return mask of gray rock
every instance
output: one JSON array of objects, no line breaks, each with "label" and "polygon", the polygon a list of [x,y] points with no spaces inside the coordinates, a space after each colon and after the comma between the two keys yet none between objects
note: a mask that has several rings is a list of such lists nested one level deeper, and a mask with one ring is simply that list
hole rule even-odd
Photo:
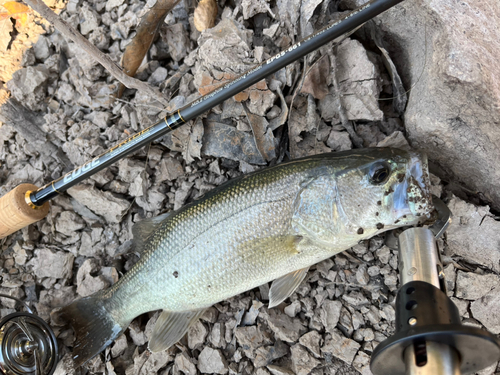
[{"label": "gray rock", "polygon": [[323,355],[331,355],[345,362],[350,365],[357,353],[361,345],[353,340],[344,337],[335,332],[332,333],[332,338],[328,340],[325,344],[321,349]]},{"label": "gray rock", "polygon": [[255,324],[256,319],[259,314],[259,309],[264,305],[262,302],[254,300],[248,312],[246,312],[242,320],[241,325],[246,326]]},{"label": "gray rock", "polygon": [[126,159],[121,159],[118,163],[118,175],[121,180],[125,182],[132,183],[141,172],[145,170],[145,163],[141,162],[128,158],[124,158]]},{"label": "gray rock", "polygon": [[183,24],[181,23],[177,23],[167,27],[166,31],[166,35],[164,37],[169,47],[169,53],[174,61],[179,61],[187,56],[188,51],[190,43],[189,38]]},{"label": "gray rock", "polygon": [[111,192],[104,192],[92,186],[83,184],[79,184],[67,190],[68,194],[96,214],[102,216],[107,222],[114,223],[120,222],[124,213],[128,210],[130,206],[129,202],[123,199],[115,197]]},{"label": "gray rock", "polygon": [[174,360],[175,365],[180,372],[187,375],[196,374],[197,370],[195,364],[191,361],[186,352],[180,352],[175,358],[175,362]]},{"label": "gray rock", "polygon": [[66,353],[59,361],[53,374],[56,375],[72,375],[76,374],[76,370],[75,368],[73,356],[71,353]]},{"label": "gray rock", "polygon": [[455,268],[452,263],[449,263],[444,269],[447,293],[448,296],[452,296],[454,295],[456,280],[456,275]]},{"label": "gray rock", "polygon": [[459,311],[460,316],[463,318],[469,318],[468,308],[469,306],[469,301],[462,300],[454,297],[450,297],[450,298],[457,307]]},{"label": "gray rock", "polygon": [[49,76],[49,73],[47,69],[44,65],[39,65],[35,67],[29,67],[18,70],[12,74],[12,79],[6,84],[14,97],[26,107],[34,111],[39,111],[45,109],[45,90]]},{"label": "gray rock", "polygon": [[320,316],[321,321],[326,331],[330,333],[334,332],[339,321],[341,308],[342,308],[342,304],[340,301],[336,301],[326,300],[321,307]]},{"label": "gray rock", "polygon": [[289,317],[294,318],[301,310],[301,305],[300,301],[294,301],[289,305],[284,308],[284,311]]},{"label": "gray rock", "polygon": [[356,270],[356,279],[360,285],[367,285],[370,277],[367,270],[368,269],[367,265],[360,265],[358,268],[357,272]]},{"label": "gray rock", "polygon": [[[407,88],[412,86],[405,114],[405,126],[412,146],[426,152],[431,160],[442,166],[441,175],[449,175],[446,180],[463,182],[470,191],[481,192],[486,199],[491,200],[497,210],[500,206],[500,172],[498,168],[500,161],[500,134],[497,129],[500,118],[500,110],[498,106],[500,71],[497,59],[500,48],[500,29],[496,26],[500,21],[500,3],[495,0],[476,1],[468,0],[457,3],[452,0],[405,2],[380,16],[380,27],[391,35],[391,46],[397,46],[392,55],[400,62]],[[470,25],[476,25],[479,19],[484,27],[478,28]],[[430,40],[439,41],[435,46],[429,45]],[[474,239],[488,238],[477,234]],[[493,259],[497,271],[498,259]],[[409,22],[400,22],[403,16]]]},{"label": "gray rock", "polygon": [[[198,40],[198,65],[198,72],[203,69],[209,72],[218,71],[223,72],[242,73],[249,69],[253,62],[246,57],[251,51],[251,31],[246,29],[233,20],[226,18],[221,21],[217,26],[202,33]],[[198,73],[195,76],[195,83],[197,87],[201,86],[202,75]]]},{"label": "gray rock", "polygon": [[157,374],[159,370],[165,366],[166,364],[174,359],[168,350],[152,353],[146,350],[141,355],[134,358],[134,374],[139,374],[142,372],[145,374]]},{"label": "gray rock", "polygon": [[447,230],[447,237],[448,251],[449,255],[459,255],[469,262],[476,264],[480,264],[490,268],[497,272],[500,272],[500,251],[497,244],[500,240],[500,222],[494,220],[489,211],[489,207],[485,206],[476,206],[467,203],[454,196],[447,205],[454,215],[454,219]]},{"label": "gray rock", "polygon": [[41,34],[33,47],[34,53],[36,58],[41,61],[45,61],[50,55],[50,43],[48,38],[42,35]]},{"label": "gray rock", "polygon": [[269,326],[276,335],[280,340],[293,343],[297,341],[302,334],[306,332],[306,328],[302,324],[301,320],[294,318],[292,318],[273,309],[269,310],[266,318]]},{"label": "gray rock", "polygon": [[348,303],[353,306],[359,307],[365,305],[369,305],[369,300],[360,292],[354,291],[350,293],[342,295],[342,299]]},{"label": "gray rock", "polygon": [[299,340],[300,344],[301,344],[309,350],[315,357],[319,358],[321,357],[320,346],[320,342],[322,342],[322,337],[317,331],[313,330],[303,335]]},{"label": "gray rock", "polygon": [[135,346],[140,346],[144,345],[147,341],[147,337],[145,333],[141,328],[140,324],[137,320],[133,320],[131,324],[129,325],[128,330],[129,335],[133,342]]},{"label": "gray rock", "polygon": [[56,220],[55,225],[57,231],[67,236],[73,236],[74,232],[83,228],[86,226],[85,222],[77,215],[73,212],[69,211],[63,211]]},{"label": "gray rock", "polygon": [[255,326],[250,326],[246,327],[237,327],[235,330],[235,336],[237,341],[240,346],[244,351],[246,356],[250,358],[254,358],[255,352],[256,349],[262,346],[271,344],[272,343],[267,333],[264,332]]},{"label": "gray rock", "polygon": [[384,246],[376,251],[376,254],[380,262],[384,264],[387,264],[391,255],[390,249],[386,246],[384,244]]},{"label": "gray rock", "polygon": [[350,93],[350,95],[342,95],[341,101],[346,111],[347,116],[349,120],[358,120],[373,121],[382,120],[383,116],[383,112],[379,109],[378,100],[380,89],[377,81],[379,78],[375,67],[368,57],[367,52],[359,41],[351,39],[347,39],[339,45],[337,57],[337,77],[341,91]]},{"label": "gray rock", "polygon": [[152,73],[148,80],[149,83],[155,86],[165,81],[168,75],[168,70],[163,67],[160,66]]},{"label": "gray rock", "polygon": [[83,4],[80,10],[80,14],[81,20],[79,24],[81,34],[86,35],[92,31],[98,28],[100,23],[100,16],[92,9],[86,4]]},{"label": "gray rock", "polygon": [[406,150],[411,150],[411,147],[401,131],[395,131],[394,133],[377,143],[377,147],[389,147],[401,149]]},{"label": "gray rock", "polygon": [[500,334],[500,315],[496,313],[500,308],[500,294],[498,288],[492,290],[487,294],[478,300],[471,303],[471,307],[470,309],[474,318],[481,322],[488,330],[495,334]]},{"label": "gray rock", "polygon": [[214,374],[225,374],[229,372],[227,362],[220,350],[216,349],[215,350],[207,346],[201,351],[201,352],[198,358],[198,368],[201,373]]},{"label": "gray rock", "polygon": [[352,364],[355,369],[359,371],[362,375],[372,375],[369,365],[370,365],[370,356],[364,352],[360,350],[354,359],[354,360]]},{"label": "gray rock", "polygon": [[221,348],[225,346],[225,342],[224,338],[225,334],[225,325],[221,323],[215,323],[212,328],[210,332],[209,337],[210,342],[213,346],[217,348]]},{"label": "gray rock", "polygon": [[189,328],[188,333],[188,347],[191,349],[196,349],[201,347],[205,341],[206,338],[208,334],[208,332],[205,326],[202,322],[198,321]]},{"label": "gray rock", "polygon": [[278,366],[274,365],[270,365],[266,368],[274,375],[296,375],[291,370]]},{"label": "gray rock", "polygon": [[47,277],[58,279],[72,278],[72,270],[74,259],[74,255],[67,252],[55,251],[45,248],[35,250],[35,256],[33,260],[34,272],[36,276],[40,278]]},{"label": "gray rock", "polygon": [[329,135],[328,139],[326,142],[327,146],[331,148],[333,152],[334,151],[344,151],[352,149],[353,146],[348,133],[343,131],[332,130]]},{"label": "gray rock", "polygon": [[111,348],[111,354],[112,358],[115,358],[120,356],[124,353],[128,346],[127,338],[125,334],[121,334],[115,341],[115,342]]},{"label": "gray rock", "polygon": [[481,275],[469,272],[464,272],[459,270],[457,274],[456,287],[456,297],[469,300],[476,300],[482,297],[500,284],[500,277],[496,275],[492,274]]},{"label": "gray rock", "polygon": [[275,345],[264,346],[257,348],[255,352],[255,357],[253,363],[256,368],[266,366],[272,363],[273,361],[286,355],[289,353],[289,349],[288,345],[284,343],[280,340],[276,340]]},{"label": "gray rock", "polygon": [[98,291],[106,288],[110,286],[110,284],[103,275],[93,276],[91,275],[95,274],[100,268],[97,261],[94,259],[87,259],[82,265],[79,269],[77,273],[77,292],[80,296],[85,297],[93,294]]},{"label": "gray rock", "polygon": [[39,301],[36,305],[38,315],[44,319],[49,319],[50,314],[52,310],[56,308],[65,306],[72,302],[77,296],[75,292],[75,286],[65,286],[58,289],[42,290],[40,293]]},{"label": "gray rock", "polygon": [[307,375],[311,373],[311,370],[320,364],[320,362],[314,358],[310,356],[307,350],[303,346],[299,344],[295,344],[295,345],[291,347],[291,351],[292,371],[297,375]]}]

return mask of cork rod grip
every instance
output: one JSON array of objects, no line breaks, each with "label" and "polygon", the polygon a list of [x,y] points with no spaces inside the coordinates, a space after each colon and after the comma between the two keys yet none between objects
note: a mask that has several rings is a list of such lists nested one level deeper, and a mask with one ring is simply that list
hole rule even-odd
[{"label": "cork rod grip", "polygon": [[20,229],[40,220],[48,214],[49,208],[49,202],[44,203],[41,207],[35,208],[30,207],[26,201],[25,197],[27,191],[35,191],[39,188],[31,184],[21,184],[0,198],[0,239],[9,235]]}]

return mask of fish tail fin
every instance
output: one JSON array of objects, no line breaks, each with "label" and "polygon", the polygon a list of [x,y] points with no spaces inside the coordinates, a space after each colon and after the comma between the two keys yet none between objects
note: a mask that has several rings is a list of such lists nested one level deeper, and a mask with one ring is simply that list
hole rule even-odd
[{"label": "fish tail fin", "polygon": [[106,308],[109,304],[107,299],[103,298],[98,292],[97,294],[87,297],[78,300],[65,307],[60,311],[59,316],[63,321],[70,323],[75,332],[76,338],[73,350],[73,357],[76,368],[84,364],[98,354],[108,346],[126,329],[130,322],[118,322]]}]

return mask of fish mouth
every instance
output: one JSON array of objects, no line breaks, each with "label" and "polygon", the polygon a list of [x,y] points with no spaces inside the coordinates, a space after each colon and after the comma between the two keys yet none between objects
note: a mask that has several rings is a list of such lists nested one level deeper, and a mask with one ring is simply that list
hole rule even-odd
[{"label": "fish mouth", "polygon": [[432,195],[430,191],[430,180],[428,168],[427,155],[414,152],[410,152],[409,160],[405,178],[395,189],[394,194],[394,213],[398,220],[403,220],[409,224],[416,224],[424,221],[428,219],[434,209],[432,202]]}]

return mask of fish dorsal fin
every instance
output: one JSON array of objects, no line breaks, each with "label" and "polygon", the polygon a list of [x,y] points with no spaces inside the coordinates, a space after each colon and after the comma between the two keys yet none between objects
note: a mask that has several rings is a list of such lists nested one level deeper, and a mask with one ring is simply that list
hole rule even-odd
[{"label": "fish dorsal fin", "polygon": [[303,280],[307,274],[309,267],[307,267],[290,273],[279,278],[273,281],[269,293],[269,309],[278,305],[291,295],[300,284]]},{"label": "fish dorsal fin", "polygon": [[159,226],[164,220],[172,214],[172,212],[168,212],[152,218],[145,219],[139,222],[134,224],[132,228],[133,240],[133,250],[141,252],[144,247],[145,243],[150,236]]},{"label": "fish dorsal fin", "polygon": [[165,309],[159,317],[155,325],[151,339],[149,342],[148,347],[151,352],[158,352],[167,349],[179,341],[186,333],[191,326],[199,319],[206,309],[201,310],[177,312],[166,311]]}]

